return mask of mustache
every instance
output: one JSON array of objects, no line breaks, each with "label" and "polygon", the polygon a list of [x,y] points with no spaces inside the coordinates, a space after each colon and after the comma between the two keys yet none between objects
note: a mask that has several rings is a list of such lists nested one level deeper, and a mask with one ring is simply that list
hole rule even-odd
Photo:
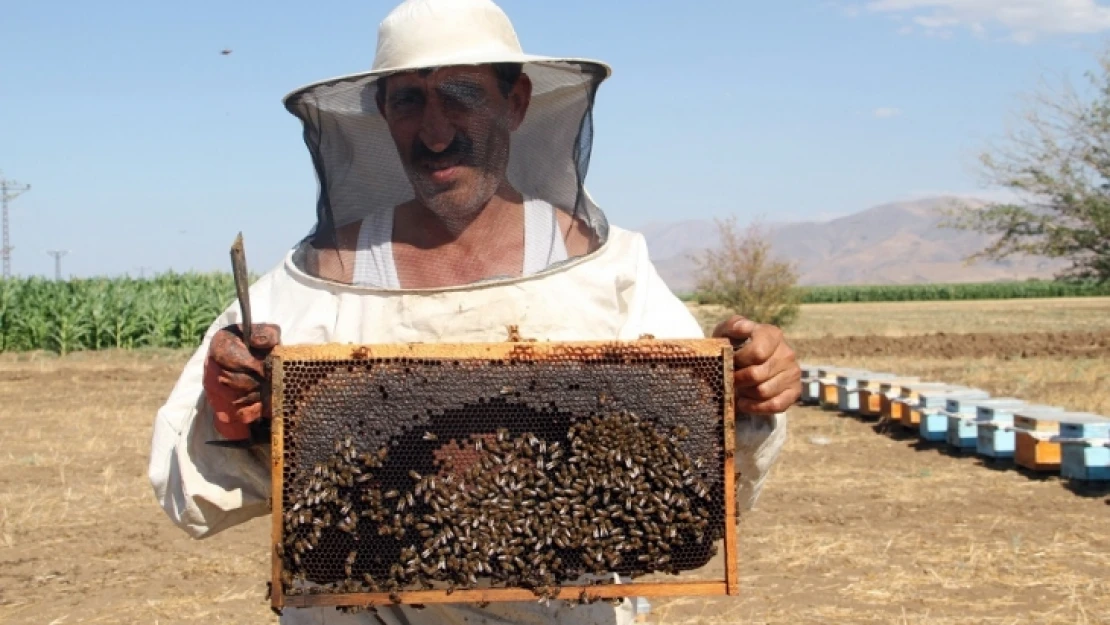
[{"label": "mustache", "polygon": [[474,144],[470,139],[461,134],[457,134],[447,148],[438,152],[432,151],[424,142],[419,139],[414,140],[411,153],[411,160],[414,165],[421,166],[435,166],[445,164],[470,164],[474,154]]}]

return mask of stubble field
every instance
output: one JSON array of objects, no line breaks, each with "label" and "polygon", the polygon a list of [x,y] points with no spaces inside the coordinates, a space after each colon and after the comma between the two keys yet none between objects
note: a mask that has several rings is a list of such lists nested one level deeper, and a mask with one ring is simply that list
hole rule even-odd
[{"label": "stubble field", "polygon": [[[741,518],[742,596],[734,599],[660,601],[653,604],[654,623],[1110,623],[1110,493],[1098,488],[1078,489],[1055,478],[1029,475],[1006,466],[988,466],[975,456],[955,457],[869,423],[809,408],[792,408],[789,442],[756,510]],[[261,518],[204,541],[192,541],[168,522],[153,499],[146,475],[152,416],[173,385],[187,352],[144,353],[77,353],[61,359],[45,355],[0,355],[0,622],[49,624],[92,623],[274,623],[265,598],[268,524]],[[1110,299],[806,306],[790,340],[804,360],[896,372],[979,386],[995,393],[1110,415]]]}]

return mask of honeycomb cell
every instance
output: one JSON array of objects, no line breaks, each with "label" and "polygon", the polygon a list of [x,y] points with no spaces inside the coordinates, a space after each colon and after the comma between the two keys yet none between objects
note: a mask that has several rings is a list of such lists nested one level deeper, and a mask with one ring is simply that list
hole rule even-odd
[{"label": "honeycomb cell", "polygon": [[610,345],[555,344],[539,353],[530,345],[518,345],[499,358],[374,358],[372,345],[360,359],[277,358],[273,365],[283,379],[272,400],[283,420],[281,491],[282,531],[275,549],[282,561],[285,594],[387,592],[440,588],[510,587],[531,589],[541,597],[562,586],[582,584],[592,576],[616,573],[630,577],[695,570],[710,562],[725,531],[724,356],[691,355],[688,349],[659,341]]}]

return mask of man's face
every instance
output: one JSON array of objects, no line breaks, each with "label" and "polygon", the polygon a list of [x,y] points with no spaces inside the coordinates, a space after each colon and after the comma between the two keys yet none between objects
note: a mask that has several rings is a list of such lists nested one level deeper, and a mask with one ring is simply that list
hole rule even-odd
[{"label": "man's face", "polygon": [[417,197],[426,207],[447,222],[465,223],[479,211],[497,190],[504,177],[509,158],[510,134],[521,124],[530,96],[530,83],[524,74],[507,96],[503,95],[491,66],[443,68],[432,72],[397,74],[389,77],[381,109]]}]

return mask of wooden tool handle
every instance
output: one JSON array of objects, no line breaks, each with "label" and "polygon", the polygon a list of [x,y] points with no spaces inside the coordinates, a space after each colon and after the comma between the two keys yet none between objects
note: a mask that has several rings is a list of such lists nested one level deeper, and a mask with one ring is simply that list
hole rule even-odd
[{"label": "wooden tool handle", "polygon": [[233,274],[238,301],[241,309],[243,342],[246,346],[250,347],[251,343],[252,317],[249,296],[249,281],[241,231],[237,236],[230,250]]}]

